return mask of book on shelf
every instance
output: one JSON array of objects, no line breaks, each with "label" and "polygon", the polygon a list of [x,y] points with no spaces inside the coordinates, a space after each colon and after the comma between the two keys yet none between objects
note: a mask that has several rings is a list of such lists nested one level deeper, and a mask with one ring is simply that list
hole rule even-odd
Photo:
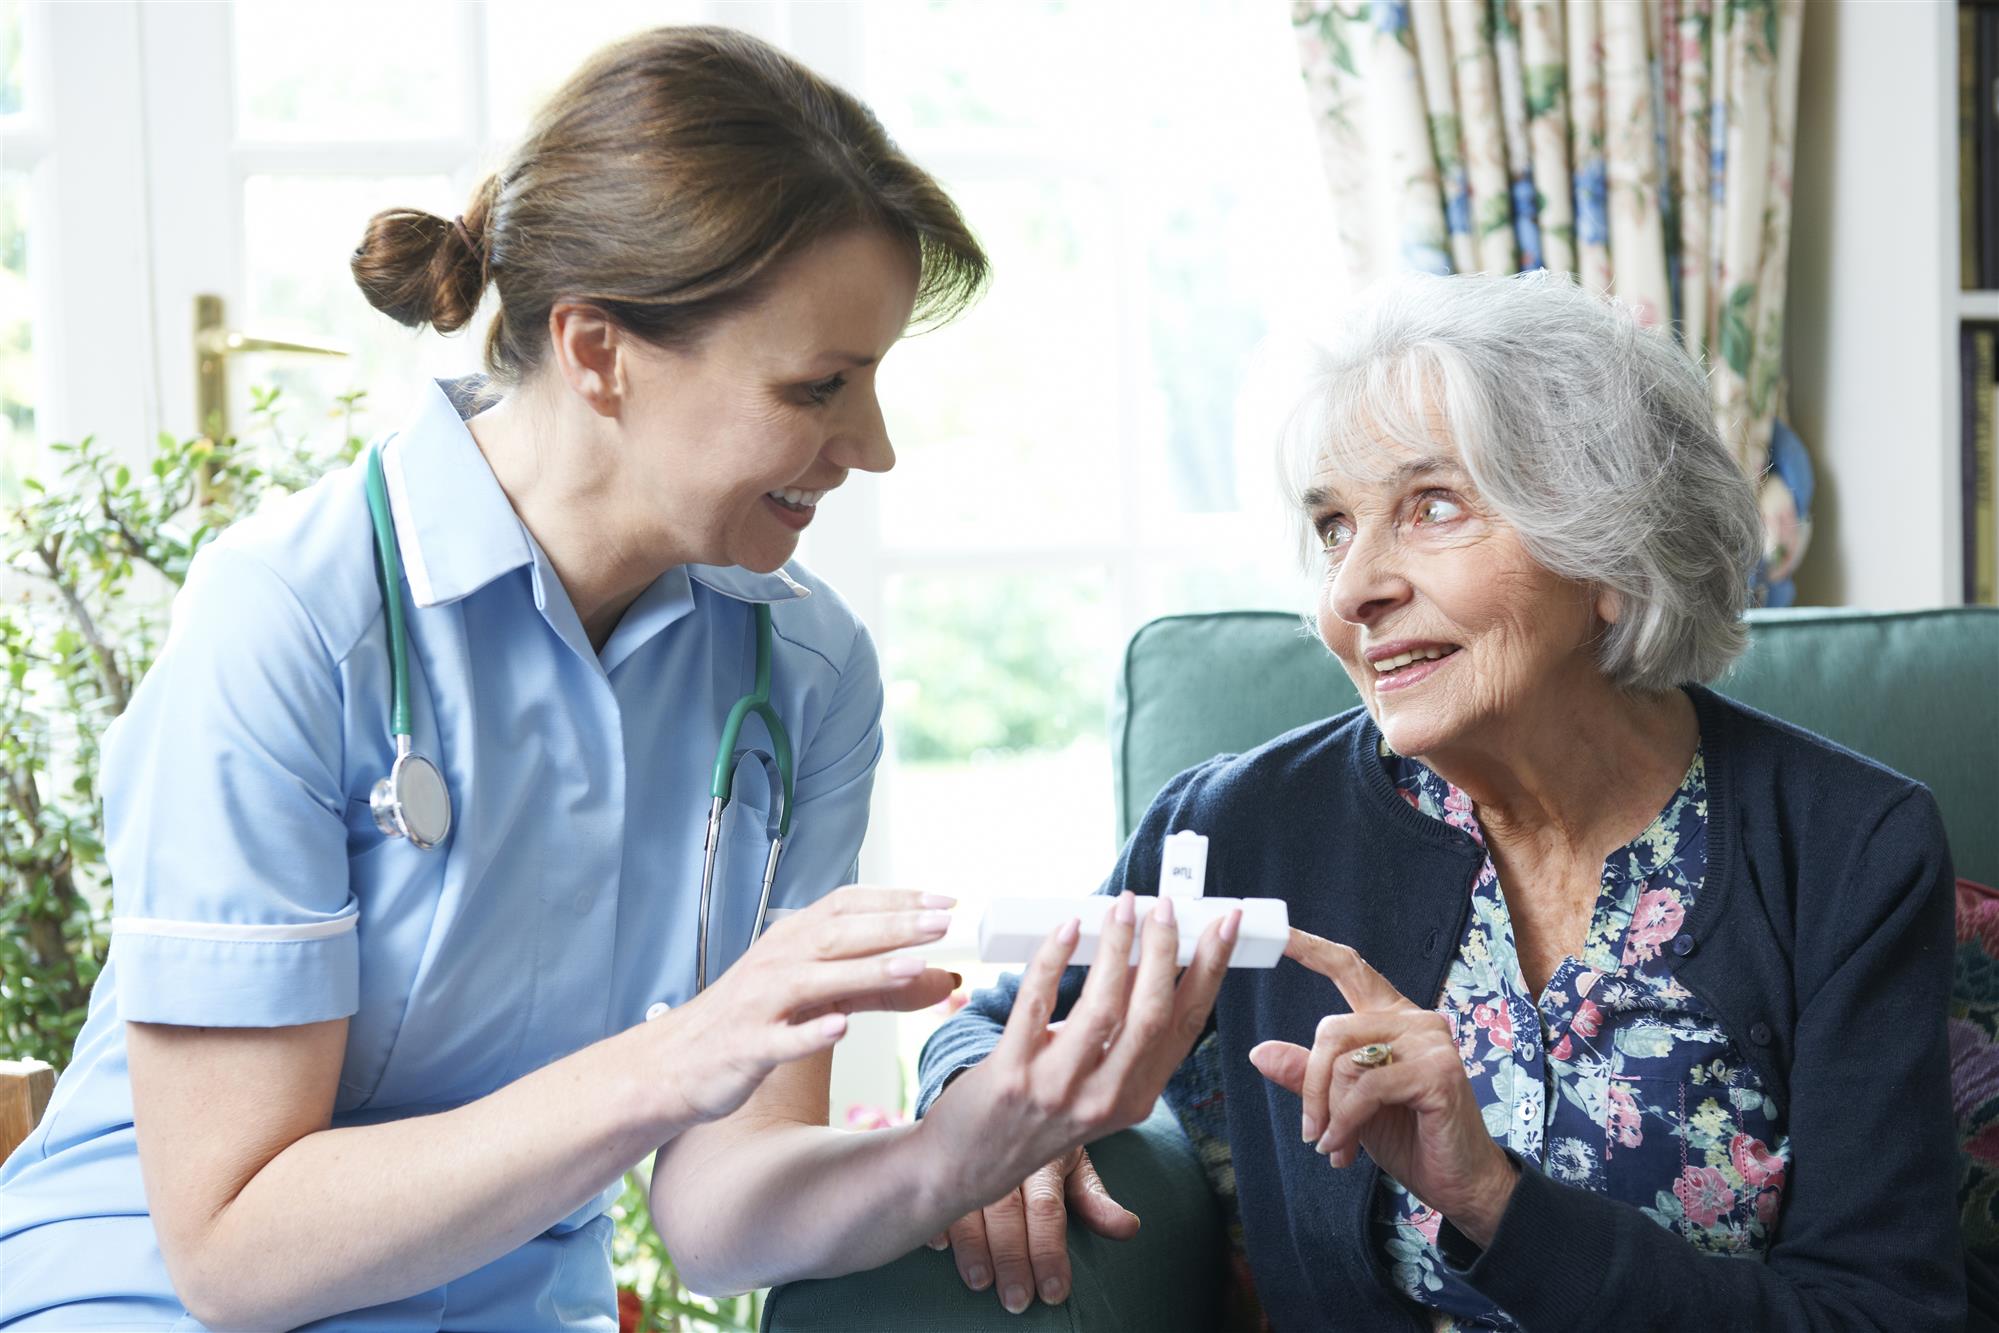
[{"label": "book on shelf", "polygon": [[1999,605],[1999,503],[1995,503],[1995,471],[1999,471],[1999,367],[1999,331],[1992,325],[1964,324],[1959,332],[1962,374],[1962,552],[1965,601],[1974,604]]},{"label": "book on shelf", "polygon": [[1978,262],[1981,282],[1999,281],[1999,6],[1981,5],[1975,9],[1977,39],[1975,65],[1977,170]]},{"label": "book on shelf", "polygon": [[1975,291],[1982,286],[1979,260],[1978,131],[1976,61],[1977,39],[1976,11],[1968,5],[1960,5],[1958,12],[1958,119],[1961,288]]}]

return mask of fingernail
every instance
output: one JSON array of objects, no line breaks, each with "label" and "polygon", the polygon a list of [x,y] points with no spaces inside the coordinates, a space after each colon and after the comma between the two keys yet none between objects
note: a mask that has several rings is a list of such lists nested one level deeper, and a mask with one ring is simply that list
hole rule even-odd
[{"label": "fingernail", "polygon": [[947,908],[954,907],[958,900],[951,896],[929,893],[925,893],[920,900],[920,906],[927,908]]},{"label": "fingernail", "polygon": [[982,1290],[990,1283],[990,1275],[987,1269],[982,1266],[975,1265],[967,1270],[966,1277],[969,1286],[974,1290]]},{"label": "fingernail", "polygon": [[1152,917],[1162,925],[1175,925],[1175,919],[1172,897],[1161,895],[1152,913]]},{"label": "fingernail", "polygon": [[887,975],[894,978],[910,978],[921,974],[926,968],[926,962],[918,957],[907,955],[900,955],[889,960],[885,968]]},{"label": "fingernail", "polygon": [[1074,943],[1080,934],[1080,919],[1072,918],[1059,927],[1058,939],[1065,946]]},{"label": "fingernail", "polygon": [[961,974],[955,972],[951,972],[952,988],[954,991],[962,987],[964,983],[964,979]]},{"label": "fingernail", "polygon": [[1061,1282],[1053,1277],[1043,1281],[1041,1285],[1041,1294],[1044,1301],[1049,1304],[1059,1304],[1063,1297],[1063,1291]]},{"label": "fingernail", "polygon": [[1002,1299],[1004,1307],[1011,1313],[1017,1314],[1023,1312],[1031,1301],[1027,1288],[1014,1283],[1005,1288]]},{"label": "fingernail", "polygon": [[1307,1113],[1302,1116],[1302,1141],[1308,1143],[1314,1142],[1321,1134],[1321,1128],[1315,1117]]},{"label": "fingernail", "polygon": [[818,1029],[823,1035],[836,1037],[844,1033],[847,1025],[847,1016],[843,1014],[833,1014],[821,1018],[818,1022]]},{"label": "fingernail", "polygon": [[1132,924],[1135,919],[1135,909],[1134,896],[1127,890],[1119,896],[1115,908],[1116,920],[1123,924]]},{"label": "fingernail", "polygon": [[917,930],[927,934],[941,934],[947,932],[952,918],[948,912],[939,910],[932,910],[920,913],[917,923]]},{"label": "fingernail", "polygon": [[1332,1145],[1329,1132],[1321,1137],[1315,1146],[1315,1152],[1332,1157]]},{"label": "fingernail", "polygon": [[1241,915],[1240,908],[1227,913],[1220,928],[1220,937],[1223,943],[1232,945],[1237,936]]}]

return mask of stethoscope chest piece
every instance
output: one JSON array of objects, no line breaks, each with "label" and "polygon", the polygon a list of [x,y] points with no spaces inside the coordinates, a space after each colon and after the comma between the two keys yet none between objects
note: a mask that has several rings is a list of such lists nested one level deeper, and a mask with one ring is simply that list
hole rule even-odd
[{"label": "stethoscope chest piece", "polygon": [[398,737],[399,753],[389,775],[379,780],[371,791],[370,805],[376,824],[385,835],[406,837],[414,846],[428,851],[440,845],[449,834],[452,821],[451,799],[442,774],[432,761],[407,749],[407,738]]}]

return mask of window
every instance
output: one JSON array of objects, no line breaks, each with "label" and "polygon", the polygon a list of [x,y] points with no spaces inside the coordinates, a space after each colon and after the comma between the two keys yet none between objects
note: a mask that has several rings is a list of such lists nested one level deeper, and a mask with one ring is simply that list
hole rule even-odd
[{"label": "window", "polygon": [[[993,894],[1087,894],[1102,880],[1116,852],[1107,723],[1110,691],[1125,638],[1153,615],[1223,607],[1302,605],[1303,589],[1275,497],[1270,404],[1244,401],[1241,391],[1266,338],[1317,330],[1336,295],[1335,272],[1308,239],[1330,230],[1330,210],[1286,16],[1266,6],[1197,2],[1171,7],[1055,0],[998,6],[972,0],[879,1],[854,8],[866,61],[855,86],[908,152],[945,181],[994,260],[992,291],[957,323],[906,341],[882,367],[881,392],[900,460],[879,486],[879,523],[857,530],[829,525],[807,551],[846,590],[857,573],[885,659],[890,753],[879,782],[866,873],[889,882],[956,894],[970,906]],[[906,1066],[937,1018],[921,1014],[902,1021],[898,1042]]]}]

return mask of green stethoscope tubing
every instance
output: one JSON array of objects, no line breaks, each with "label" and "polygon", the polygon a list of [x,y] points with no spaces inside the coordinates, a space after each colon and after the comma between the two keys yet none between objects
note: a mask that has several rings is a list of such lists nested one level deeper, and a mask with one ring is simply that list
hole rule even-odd
[{"label": "green stethoscope tubing", "polygon": [[[770,700],[774,632],[770,605],[758,602],[754,607],[755,635],[755,670],[753,691],[737,700],[727,714],[713,769],[710,810],[705,838],[697,942],[696,994],[705,989],[707,978],[709,909],[723,812],[731,798],[736,771],[745,757],[757,759],[770,785],[770,807],[766,826],[769,848],[750,939],[754,940],[762,933],[779,858],[789,833],[795,784],[795,772],[789,734]],[[743,724],[753,714],[764,722],[774,753],[736,747]]]},{"label": "green stethoscope tubing", "polygon": [[411,735],[409,699],[407,632],[401,591],[402,573],[388,501],[380,446],[370,450],[367,478],[367,496],[384,589],[384,598],[390,645],[393,698],[391,732],[393,737],[404,738]]},{"label": "green stethoscope tubing", "polygon": [[713,770],[711,797],[725,803],[729,800],[736,766],[745,755],[735,749],[744,721],[753,714],[763,719],[771,739],[777,767],[782,777],[783,795],[776,832],[781,837],[789,834],[795,779],[789,735],[770,701],[771,665],[774,632],[769,604],[755,604],[756,653],[754,690],[735,702],[726,719]]},{"label": "green stethoscope tubing", "polygon": [[[770,700],[774,634],[770,605],[758,602],[754,606],[755,654],[754,689],[734,703],[727,715],[713,768],[698,910],[696,993],[707,985],[708,928],[723,811],[731,799],[735,775],[743,759],[756,758],[770,785],[770,807],[766,828],[770,842],[751,939],[762,934],[779,857],[790,832],[796,770],[788,731]],[[389,776],[377,783],[371,802],[378,826],[389,836],[402,836],[426,851],[438,845],[450,829],[450,796],[437,765],[412,751],[407,624],[402,595],[402,572],[388,497],[380,445],[369,451],[366,488],[386,611],[393,695],[391,730],[398,756]],[[752,714],[764,721],[773,752],[736,748],[744,724]],[[412,789],[411,783],[430,783],[442,807],[441,823],[433,824],[405,797],[426,795]]]}]

